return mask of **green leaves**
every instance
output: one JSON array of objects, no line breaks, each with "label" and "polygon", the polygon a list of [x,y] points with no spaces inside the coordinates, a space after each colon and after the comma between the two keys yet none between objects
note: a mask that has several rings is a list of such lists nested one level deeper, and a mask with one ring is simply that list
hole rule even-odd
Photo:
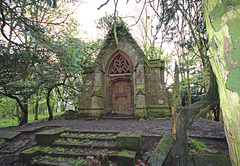
[{"label": "green leaves", "polygon": [[[26,101],[31,98],[32,95],[40,93],[45,94],[53,90],[55,94],[60,93],[61,98],[72,95],[76,98],[77,94],[72,90],[79,92],[81,89],[81,75],[86,69],[91,67],[94,62],[94,57],[100,45],[99,43],[87,43],[75,37],[79,35],[78,22],[70,16],[70,12],[66,5],[64,6],[63,2],[59,3],[59,6],[56,6],[56,1],[48,1],[34,0],[26,1],[15,0],[17,1],[3,1],[3,17],[0,21],[1,25],[5,25],[1,32],[4,37],[0,39],[0,94],[15,96]],[[63,89],[58,89],[58,86],[63,86]]]}]

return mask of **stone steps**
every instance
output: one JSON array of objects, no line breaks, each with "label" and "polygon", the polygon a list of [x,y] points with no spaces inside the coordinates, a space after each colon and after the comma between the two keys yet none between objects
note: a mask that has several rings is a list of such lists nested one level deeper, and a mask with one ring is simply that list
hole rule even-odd
[{"label": "stone steps", "polygon": [[37,143],[37,146],[26,150],[20,153],[20,160],[24,163],[29,163],[33,165],[76,165],[80,163],[82,165],[86,165],[86,160],[87,156],[92,156],[96,158],[103,156],[116,165],[116,162],[120,162],[117,158],[124,158],[124,154],[128,160],[132,160],[132,164],[129,165],[134,165],[135,163],[136,152],[132,151],[132,149],[126,152],[121,153],[123,149],[117,145],[118,139],[121,140],[122,136],[119,136],[119,132],[104,132],[82,131],[77,131],[66,129],[60,129],[56,130],[53,130],[41,132],[36,134],[35,139]]}]

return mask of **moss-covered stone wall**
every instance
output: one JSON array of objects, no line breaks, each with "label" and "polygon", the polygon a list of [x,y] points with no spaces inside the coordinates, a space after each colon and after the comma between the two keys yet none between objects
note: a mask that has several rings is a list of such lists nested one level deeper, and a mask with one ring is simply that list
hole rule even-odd
[{"label": "moss-covered stone wall", "polygon": [[91,107],[91,95],[93,91],[94,83],[94,74],[92,73],[87,73],[89,74],[84,74],[83,77],[83,89],[79,98],[79,103],[80,109],[89,108]]},{"label": "moss-covered stone wall", "polygon": [[[164,71],[163,62],[159,60],[153,60],[149,61],[142,51],[133,38],[119,35],[118,38],[118,45],[116,45],[115,40],[108,36],[99,53],[95,69],[84,77],[84,85],[82,94],[80,98],[79,105],[79,109],[80,113],[84,114],[100,116],[104,114],[111,113],[112,109],[112,85],[113,83],[121,80],[125,81],[130,82],[131,92],[131,114],[143,117],[149,116],[148,115],[147,107],[148,109],[149,107],[150,115],[164,115],[168,114],[168,101],[167,92],[165,88],[164,77]],[[131,70],[128,74],[110,74],[109,71],[110,65],[112,61],[117,54],[121,54],[125,56],[129,62]],[[163,113],[158,114],[158,111]]]}]

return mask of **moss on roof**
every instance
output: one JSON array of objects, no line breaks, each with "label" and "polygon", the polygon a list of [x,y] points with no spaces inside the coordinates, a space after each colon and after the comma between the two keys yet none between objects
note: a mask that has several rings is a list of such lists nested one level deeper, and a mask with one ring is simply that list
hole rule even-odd
[{"label": "moss on roof", "polygon": [[[129,29],[126,25],[126,24],[123,20],[119,19],[116,22],[116,29],[118,40],[126,40],[132,44],[134,48],[138,51],[140,55],[145,57],[144,53],[141,49],[136,41],[132,36]],[[102,49],[106,47],[112,47],[117,48],[116,41],[114,35],[114,27],[112,26],[108,32],[104,41]]]}]

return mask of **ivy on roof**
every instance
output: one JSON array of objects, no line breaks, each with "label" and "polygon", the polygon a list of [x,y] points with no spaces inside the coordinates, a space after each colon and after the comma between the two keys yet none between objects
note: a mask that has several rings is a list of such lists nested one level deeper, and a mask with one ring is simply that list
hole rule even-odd
[{"label": "ivy on roof", "polygon": [[[141,49],[136,41],[132,36],[129,29],[126,25],[126,24],[122,19],[118,17],[116,20],[116,28],[117,36],[119,40],[126,40],[131,43],[136,50],[143,56],[145,56],[143,51]],[[112,23],[107,35],[106,34],[105,40],[103,44],[103,48],[106,47],[117,47],[115,48],[119,47],[117,46],[114,34],[114,24]]]}]

